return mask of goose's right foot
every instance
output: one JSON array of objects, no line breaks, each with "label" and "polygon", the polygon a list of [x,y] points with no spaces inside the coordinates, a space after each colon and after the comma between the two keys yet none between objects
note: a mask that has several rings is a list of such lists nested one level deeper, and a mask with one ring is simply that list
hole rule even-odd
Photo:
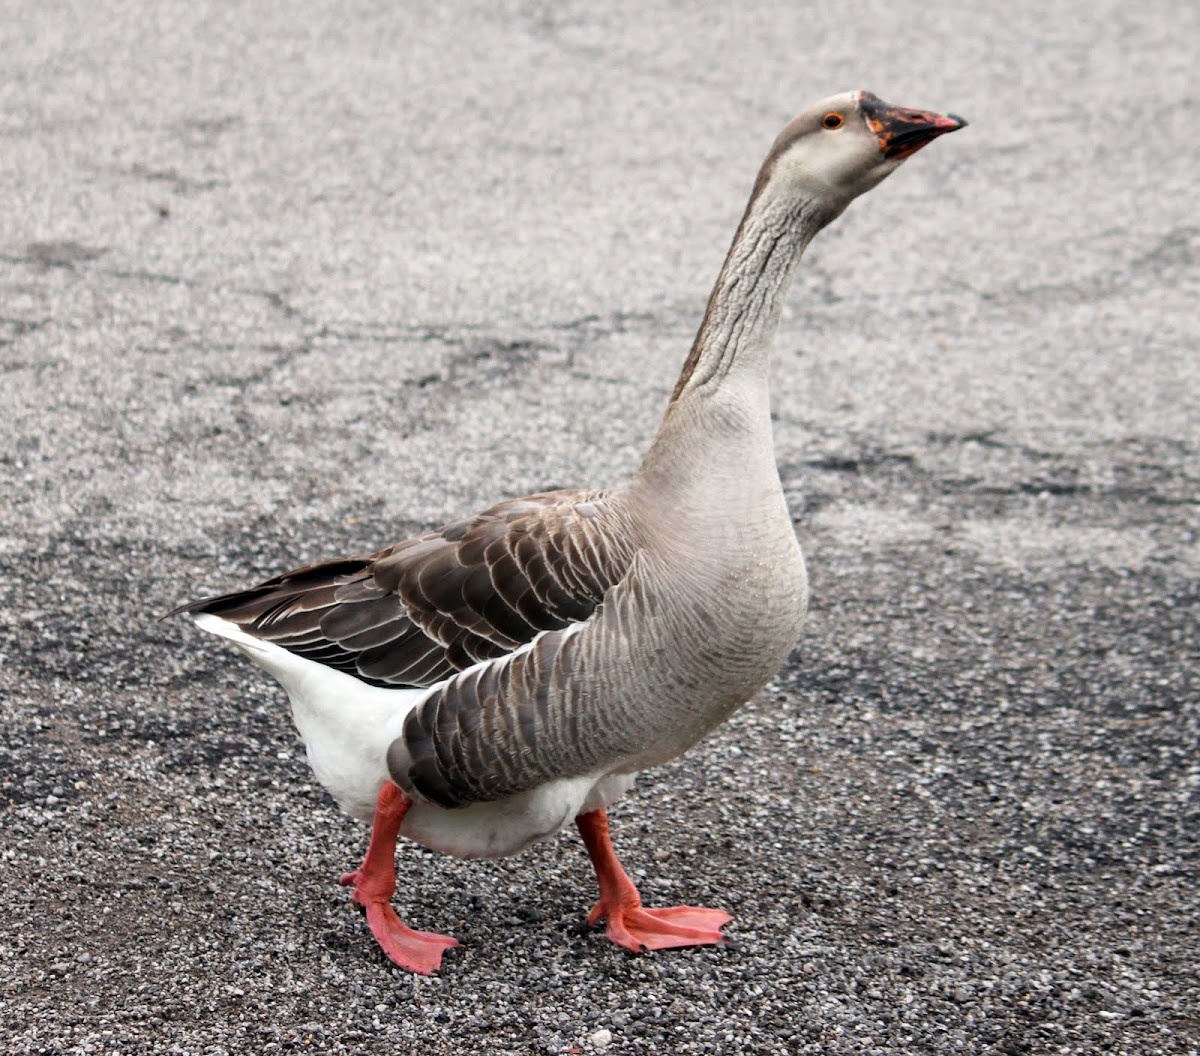
[{"label": "goose's right foot", "polygon": [[613,942],[632,952],[697,945],[720,944],[728,941],[720,930],[733,919],[724,911],[690,906],[650,909],[642,905],[640,895],[618,860],[611,842],[606,812],[602,809],[578,816],[576,823],[592,861],[600,888],[600,898],[586,918],[589,926],[607,918],[606,936]]},{"label": "goose's right foot", "polygon": [[611,941],[632,952],[690,946],[723,944],[728,941],[720,929],[733,920],[729,914],[719,910],[688,906],[650,909],[641,906],[640,899],[633,905],[618,903],[610,905],[602,898],[588,916],[589,925],[607,917],[606,937]]},{"label": "goose's right foot", "polygon": [[366,910],[368,925],[384,953],[399,967],[420,974],[429,975],[438,970],[444,950],[459,945],[451,936],[413,930],[403,923],[390,904],[395,888],[395,849],[398,832],[412,801],[395,785],[388,781],[381,789],[377,803],[372,833],[367,852],[359,869],[342,875],[339,882],[344,886],[353,886],[352,899]]}]

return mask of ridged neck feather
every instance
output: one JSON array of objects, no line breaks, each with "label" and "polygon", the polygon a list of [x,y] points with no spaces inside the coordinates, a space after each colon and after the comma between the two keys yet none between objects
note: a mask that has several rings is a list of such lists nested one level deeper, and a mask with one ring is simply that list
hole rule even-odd
[{"label": "ridged neck feather", "polygon": [[816,198],[798,195],[793,188],[774,187],[769,166],[764,166],[708,301],[705,315],[676,385],[658,434],[642,466],[643,475],[662,468],[674,472],[681,462],[705,458],[712,440],[724,446],[740,434],[756,443],[771,458],[768,388],[768,358],[794,268],[812,237],[841,211]]}]

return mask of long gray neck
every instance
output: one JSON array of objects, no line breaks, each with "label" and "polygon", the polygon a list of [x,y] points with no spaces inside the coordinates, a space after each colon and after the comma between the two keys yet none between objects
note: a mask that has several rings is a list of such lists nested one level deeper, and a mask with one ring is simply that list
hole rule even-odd
[{"label": "long gray neck", "polygon": [[748,450],[772,459],[768,391],[768,357],[793,271],[807,244],[836,214],[813,200],[773,190],[770,179],[760,178],[709,299],[706,313],[676,386],[658,434],[643,464],[642,475],[653,477],[674,474],[704,461],[712,443],[746,445]]}]

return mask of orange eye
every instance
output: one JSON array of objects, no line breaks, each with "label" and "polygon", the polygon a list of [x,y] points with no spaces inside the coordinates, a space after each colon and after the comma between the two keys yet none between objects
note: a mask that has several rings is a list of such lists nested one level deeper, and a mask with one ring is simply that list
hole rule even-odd
[{"label": "orange eye", "polygon": [[824,128],[829,129],[836,129],[841,127],[844,123],[844,118],[840,113],[832,112],[825,115],[822,122]]}]

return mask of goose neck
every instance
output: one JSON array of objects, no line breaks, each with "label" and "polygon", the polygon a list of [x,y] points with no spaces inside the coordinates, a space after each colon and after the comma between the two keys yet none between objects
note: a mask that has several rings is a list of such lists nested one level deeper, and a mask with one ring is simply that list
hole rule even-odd
[{"label": "goose neck", "polygon": [[708,301],[705,315],[672,396],[672,405],[685,398],[711,396],[739,375],[765,379],[769,351],[777,329],[782,306],[795,267],[812,237],[832,218],[812,199],[774,194],[769,183],[751,198]]},{"label": "goose neck", "polygon": [[773,463],[768,387],[768,358],[794,268],[810,240],[834,215],[815,200],[774,193],[770,182],[760,182],[748,205],[708,301],[705,315],[675,388],[660,430],[643,465],[643,473],[670,466],[720,457],[728,461],[731,455],[755,451]]}]

